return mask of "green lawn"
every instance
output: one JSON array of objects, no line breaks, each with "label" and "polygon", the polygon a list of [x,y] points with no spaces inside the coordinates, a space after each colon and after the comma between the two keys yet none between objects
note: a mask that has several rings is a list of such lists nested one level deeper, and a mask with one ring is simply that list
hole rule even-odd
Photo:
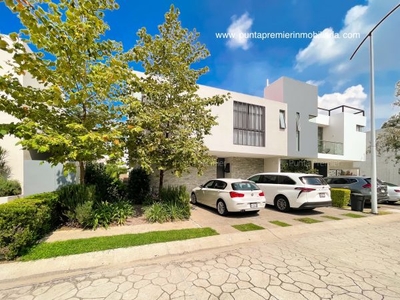
[{"label": "green lawn", "polygon": [[342,215],[345,216],[352,218],[362,218],[366,216],[358,214],[352,213],[347,213]]},{"label": "green lawn", "polygon": [[301,218],[295,220],[308,224],[310,224],[322,222],[322,221],[310,218],[308,217],[304,217],[306,218]]},{"label": "green lawn", "polygon": [[256,225],[252,223],[249,223],[245,224],[233,225],[231,226],[240,231],[247,231],[260,230],[264,229],[263,227]]},{"label": "green lawn", "polygon": [[333,220],[340,220],[342,219],[334,216],[324,215],[325,216],[321,216],[321,217]]},{"label": "green lawn", "polygon": [[157,243],[191,239],[209,236],[218,235],[218,234],[213,228],[196,228],[192,229],[188,229],[163,231],[158,231],[136,234],[129,234],[101,237],[52,242],[53,243],[41,243],[31,249],[27,254],[22,256],[20,260],[25,261],[42,259],[70,255],[121,248]]},{"label": "green lawn", "polygon": [[268,221],[271,223],[278,226],[285,227],[292,226],[292,225],[281,221],[275,220],[273,221]]}]

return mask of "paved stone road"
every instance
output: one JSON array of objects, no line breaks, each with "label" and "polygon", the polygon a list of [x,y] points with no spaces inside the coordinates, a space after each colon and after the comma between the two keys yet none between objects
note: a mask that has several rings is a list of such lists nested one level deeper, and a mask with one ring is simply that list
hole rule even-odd
[{"label": "paved stone road", "polygon": [[[210,250],[179,256],[165,257],[150,261],[133,263],[129,265],[108,267],[107,269],[88,272],[71,277],[35,284],[24,285],[0,292],[0,300],[19,299],[30,300],[69,299],[206,299],[210,300],[215,299],[284,299],[400,299],[400,222],[392,222],[379,225],[365,225],[338,232],[327,231],[304,234],[275,242],[260,242],[228,248]],[[319,226],[317,223],[309,226]]]}]

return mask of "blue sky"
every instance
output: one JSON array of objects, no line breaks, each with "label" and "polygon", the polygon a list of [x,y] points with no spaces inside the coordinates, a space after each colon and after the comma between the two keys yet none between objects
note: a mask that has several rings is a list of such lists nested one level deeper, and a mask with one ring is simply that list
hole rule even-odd
[{"label": "blue sky", "polygon": [[[369,72],[369,46],[366,42],[351,62],[349,58],[357,46],[374,25],[388,12],[399,3],[399,0],[353,0],[349,1],[319,0],[244,0],[238,1],[216,0],[151,0],[143,1],[119,0],[120,10],[106,13],[106,20],[111,28],[106,37],[123,42],[126,49],[133,46],[137,41],[136,31],[145,26],[150,34],[157,34],[157,25],[163,23],[165,14],[171,3],[180,9],[182,25],[189,29],[196,29],[200,34],[200,41],[206,45],[212,55],[203,62],[210,68],[210,72],[202,77],[198,83],[244,93],[261,96],[267,79],[272,82],[284,76],[318,85],[320,107],[329,108],[344,104],[365,109],[369,118],[370,81]],[[375,115],[377,128],[392,115],[399,111],[393,106],[395,85],[400,79],[400,60],[398,55],[400,47],[400,8],[375,31],[374,38],[375,64]],[[0,33],[6,34],[20,29],[19,20],[1,2],[0,7]],[[321,34],[313,38],[253,38],[246,34],[250,32],[259,36],[275,33]],[[229,33],[232,38],[217,38],[216,33]],[[344,34],[353,35],[353,38],[344,38]]]}]

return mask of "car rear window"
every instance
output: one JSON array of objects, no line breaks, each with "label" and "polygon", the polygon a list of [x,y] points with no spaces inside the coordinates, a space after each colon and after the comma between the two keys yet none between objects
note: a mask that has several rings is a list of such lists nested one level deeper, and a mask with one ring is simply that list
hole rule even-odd
[{"label": "car rear window", "polygon": [[305,184],[312,185],[325,185],[327,184],[325,180],[321,177],[315,176],[304,176],[299,179]]},{"label": "car rear window", "polygon": [[233,190],[244,190],[242,191],[250,190],[248,191],[255,190],[259,190],[259,187],[255,184],[252,182],[236,182],[231,184]]}]

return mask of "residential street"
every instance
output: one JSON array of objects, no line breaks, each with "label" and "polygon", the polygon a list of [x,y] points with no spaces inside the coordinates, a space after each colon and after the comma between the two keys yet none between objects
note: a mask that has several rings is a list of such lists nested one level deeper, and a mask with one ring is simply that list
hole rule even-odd
[{"label": "residential street", "polygon": [[[65,273],[43,274],[22,279],[17,278],[1,285],[0,299],[46,299],[227,299],[385,299],[400,299],[400,214],[395,213],[390,215],[298,226],[298,235],[295,226],[279,231],[268,230],[218,236],[219,240],[230,236],[233,245],[220,247],[215,237],[193,240],[191,249],[176,251],[177,255],[166,255],[156,258],[103,266],[88,270],[76,270],[73,274]],[[215,247],[196,251],[196,244],[206,243],[215,242]],[[250,242],[235,245],[234,240],[247,234]],[[143,248],[130,248],[130,256],[140,256]],[[310,228],[309,232],[305,234],[303,228]],[[46,268],[46,262],[42,261],[42,268]],[[10,289],[6,285],[15,287]]]}]

